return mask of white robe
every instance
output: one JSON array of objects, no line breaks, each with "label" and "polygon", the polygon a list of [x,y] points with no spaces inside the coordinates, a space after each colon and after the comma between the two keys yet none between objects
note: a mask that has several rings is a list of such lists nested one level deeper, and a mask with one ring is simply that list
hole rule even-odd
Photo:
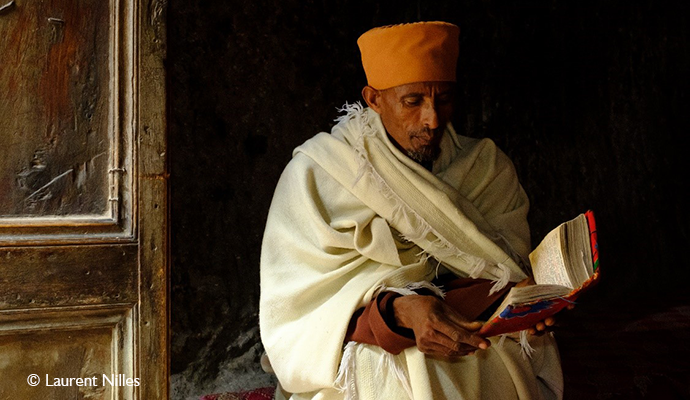
[{"label": "white robe", "polygon": [[453,363],[431,359],[413,347],[394,357],[375,345],[349,344],[343,357],[343,342],[352,313],[369,302],[378,291],[432,280],[440,267],[459,276],[492,279],[497,289],[524,279],[530,245],[527,221],[528,201],[509,159],[488,139],[472,139],[457,135],[449,124],[441,143],[441,154],[431,173],[400,152],[389,140],[377,113],[356,104],[347,106],[347,113],[330,133],[321,133],[296,149],[277,186],[269,213],[262,246],[260,318],[261,339],[281,386],[296,399],[396,399],[561,398],[562,379],[556,344],[549,335],[530,340],[535,351],[531,359],[520,354],[520,345],[511,339]]}]

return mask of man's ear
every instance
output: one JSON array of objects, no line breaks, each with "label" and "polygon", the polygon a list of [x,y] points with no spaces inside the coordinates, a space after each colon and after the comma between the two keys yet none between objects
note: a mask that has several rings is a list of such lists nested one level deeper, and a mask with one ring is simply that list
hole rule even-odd
[{"label": "man's ear", "polygon": [[362,90],[362,95],[364,99],[368,106],[376,112],[380,114],[381,112],[381,92],[373,87],[366,85]]}]

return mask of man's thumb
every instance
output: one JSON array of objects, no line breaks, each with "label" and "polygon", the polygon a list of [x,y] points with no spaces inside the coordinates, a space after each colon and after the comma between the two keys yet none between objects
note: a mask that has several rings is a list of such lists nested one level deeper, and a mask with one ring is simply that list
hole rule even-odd
[{"label": "man's thumb", "polygon": [[467,321],[462,324],[465,329],[472,332],[479,330],[483,325],[483,323],[479,321]]}]

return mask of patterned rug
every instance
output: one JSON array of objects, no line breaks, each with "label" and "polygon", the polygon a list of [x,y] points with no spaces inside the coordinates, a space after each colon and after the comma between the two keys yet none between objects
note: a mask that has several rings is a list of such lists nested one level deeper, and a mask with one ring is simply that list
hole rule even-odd
[{"label": "patterned rug", "polygon": [[213,394],[206,395],[202,396],[199,400],[272,400],[274,397],[275,387],[264,387],[251,390],[238,392],[232,392]]}]

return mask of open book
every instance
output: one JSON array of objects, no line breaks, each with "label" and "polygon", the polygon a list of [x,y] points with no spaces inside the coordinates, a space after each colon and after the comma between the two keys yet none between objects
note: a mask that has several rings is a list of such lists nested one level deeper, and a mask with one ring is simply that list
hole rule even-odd
[{"label": "open book", "polygon": [[481,329],[479,335],[486,337],[523,330],[533,326],[538,322],[556,313],[574,302],[583,291],[599,280],[598,257],[598,246],[595,221],[593,212],[589,210],[569,221],[564,222],[547,234],[529,256],[536,285],[512,288],[498,308]]}]

